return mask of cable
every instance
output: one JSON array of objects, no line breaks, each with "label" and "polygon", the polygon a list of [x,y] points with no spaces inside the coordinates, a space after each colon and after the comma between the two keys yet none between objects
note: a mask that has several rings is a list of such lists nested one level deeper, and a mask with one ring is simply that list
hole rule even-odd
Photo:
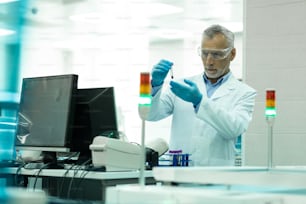
[{"label": "cable", "polygon": [[60,197],[62,193],[64,183],[66,176],[71,169],[76,165],[74,164],[72,164],[65,172],[62,178],[62,181],[60,185],[59,195],[58,196]]},{"label": "cable", "polygon": [[17,169],[14,177],[16,177],[14,179],[15,185],[19,186],[18,177],[18,176],[22,174],[20,174],[22,168],[27,164],[24,162],[22,164],[21,162],[21,166],[20,164]]},{"label": "cable", "polygon": [[79,188],[82,182],[86,176],[89,172],[88,170],[83,170],[83,172],[81,174],[79,180],[80,178],[80,180],[76,186],[76,189],[80,189]]},{"label": "cable", "polygon": [[67,199],[71,198],[70,197],[70,192],[72,188],[72,185],[73,181],[79,170],[90,162],[91,162],[91,159],[89,159],[87,160],[80,165],[79,164],[78,168],[74,169],[74,174],[70,181],[67,194]]},{"label": "cable", "polygon": [[77,188],[79,187],[81,183],[89,172],[94,171],[101,171],[105,172],[106,170],[105,166],[101,167],[95,167],[91,164],[92,165],[89,165],[86,167],[85,168],[81,175],[80,176],[80,180],[78,184],[77,183]]},{"label": "cable", "polygon": [[39,169],[35,177],[35,180],[33,186],[33,191],[35,191],[36,185],[39,175],[44,168],[49,166],[51,163],[47,163],[43,165],[39,168]]},{"label": "cable", "polygon": [[78,165],[76,169],[74,169],[74,173],[73,176],[70,181],[67,193],[67,197],[69,200],[70,196],[70,193],[72,188],[72,184],[74,179],[78,172],[81,168],[83,166],[80,165],[79,167]]},{"label": "cable", "polygon": [[89,166],[85,168],[85,169],[80,176],[80,180],[78,184],[76,186],[77,190],[78,189],[80,185],[88,173],[92,171],[98,171],[102,172],[101,171],[105,172],[106,171],[106,167],[105,166],[97,167],[92,166],[94,165],[89,165]]}]

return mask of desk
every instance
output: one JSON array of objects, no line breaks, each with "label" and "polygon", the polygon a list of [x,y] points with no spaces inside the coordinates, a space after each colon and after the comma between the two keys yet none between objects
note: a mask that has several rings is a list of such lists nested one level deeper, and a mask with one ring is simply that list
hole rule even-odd
[{"label": "desk", "polygon": [[[35,182],[37,188],[41,188],[47,192],[51,196],[55,196],[61,198],[75,199],[92,200],[99,200],[104,202],[105,198],[105,191],[106,187],[119,185],[120,184],[133,184],[138,183],[139,171],[106,172],[96,172],[80,170],[51,169],[43,169],[40,173],[38,169],[31,170],[22,168],[18,172],[18,168],[4,168],[0,170],[0,174],[2,178],[6,178],[7,182],[7,186],[14,186],[15,184],[16,174],[24,179],[26,187],[33,188],[33,183]],[[145,171],[146,184],[155,184],[155,180],[153,177],[152,171]],[[40,181],[36,183],[36,181],[39,177]]]}]

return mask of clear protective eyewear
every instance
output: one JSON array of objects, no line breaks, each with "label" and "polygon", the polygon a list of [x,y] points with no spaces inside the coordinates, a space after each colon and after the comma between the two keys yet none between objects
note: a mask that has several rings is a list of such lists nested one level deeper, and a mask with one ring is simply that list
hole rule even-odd
[{"label": "clear protective eyewear", "polygon": [[204,59],[206,59],[208,57],[209,53],[213,59],[218,60],[222,60],[226,58],[229,55],[230,51],[234,48],[230,47],[223,49],[203,49],[200,47],[199,46],[198,51],[199,56],[200,56]]}]

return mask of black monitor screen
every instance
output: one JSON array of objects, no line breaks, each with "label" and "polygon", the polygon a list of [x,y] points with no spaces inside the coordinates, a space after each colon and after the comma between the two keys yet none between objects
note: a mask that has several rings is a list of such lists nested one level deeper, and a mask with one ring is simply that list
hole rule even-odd
[{"label": "black monitor screen", "polygon": [[114,87],[105,87],[101,88],[79,89],[78,88],[76,98],[76,107],[74,117],[75,121],[73,129],[73,148],[89,153],[89,146],[92,142],[94,137],[100,135],[108,136],[109,137],[118,138],[117,125],[116,109],[114,91]]},{"label": "black monitor screen", "polygon": [[77,91],[77,83],[78,75],[60,75],[54,76],[28,78],[23,78],[22,87],[19,110],[18,117],[17,135],[16,142],[16,147],[20,146],[25,147],[33,148],[37,147],[37,150],[65,151],[69,151],[70,145],[70,140],[72,131],[69,127],[73,122],[73,114],[75,107],[73,97]]}]

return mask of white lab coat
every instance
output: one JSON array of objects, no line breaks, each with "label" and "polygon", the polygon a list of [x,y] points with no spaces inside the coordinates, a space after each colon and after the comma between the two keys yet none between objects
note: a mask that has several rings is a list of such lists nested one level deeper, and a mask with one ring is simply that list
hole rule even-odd
[{"label": "white lab coat", "polygon": [[243,134],[246,130],[251,120],[254,107],[256,91],[247,85],[239,81],[232,75],[228,79],[225,83],[220,86],[210,98],[207,97],[206,87],[203,78],[202,74],[188,78],[195,82],[202,93],[203,97],[196,114],[193,104],[182,100],[171,92],[168,85],[164,84],[162,89],[157,92],[152,99],[152,106],[147,120],[152,121],[156,121],[172,115],[172,120],[169,150],[181,150],[185,153],[191,153],[192,165],[199,166],[205,166],[234,165],[235,155],[235,142],[238,136]]}]

